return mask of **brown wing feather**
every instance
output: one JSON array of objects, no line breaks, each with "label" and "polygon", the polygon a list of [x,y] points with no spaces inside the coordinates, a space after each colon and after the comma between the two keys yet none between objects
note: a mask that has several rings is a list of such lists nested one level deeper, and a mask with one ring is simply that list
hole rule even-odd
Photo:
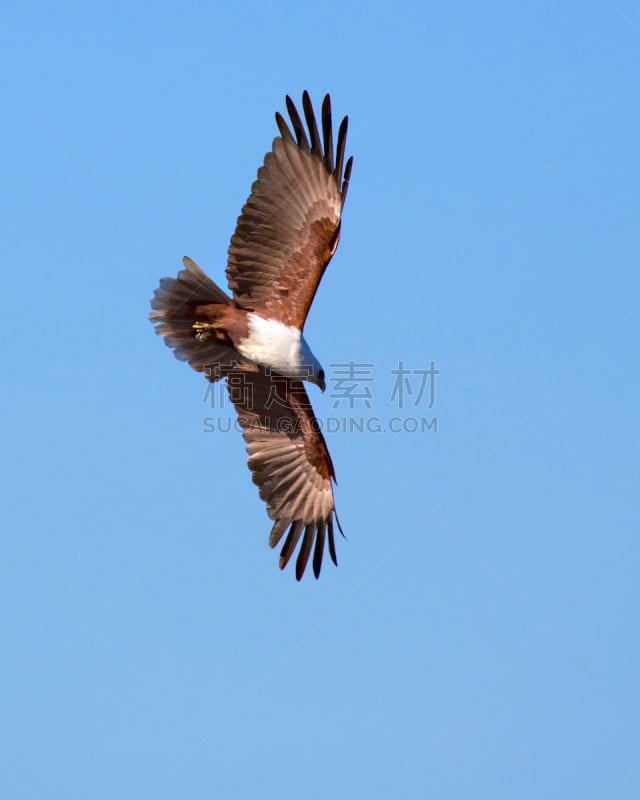
[{"label": "brown wing feather", "polygon": [[270,317],[302,329],[319,282],[338,244],[341,217],[353,159],[347,162],[343,176],[342,169],[347,131],[347,117],[342,121],[338,135],[335,168],[334,161],[330,98],[326,95],[322,107],[322,142],[309,96],[306,91],[303,95],[303,109],[309,132],[308,138],[298,111],[289,96],[286,103],[296,139],[279,113],[275,116],[281,135],[275,139],[239,218],[228,251],[227,278],[234,300],[242,307],[263,312]]},{"label": "brown wing feather", "polygon": [[280,558],[280,567],[285,568],[301,538],[302,543],[296,566],[296,576],[298,580],[302,577],[314,544],[313,570],[317,578],[320,573],[326,530],[329,538],[329,550],[332,560],[336,563],[333,524],[335,509],[331,480],[335,480],[334,469],[324,440],[302,382],[289,379],[261,367],[253,371],[241,369],[228,373],[236,377],[229,389],[231,399],[237,411],[248,453],[248,464],[262,499],[266,502],[268,515],[274,521],[269,540],[270,547],[275,547],[287,532]]}]

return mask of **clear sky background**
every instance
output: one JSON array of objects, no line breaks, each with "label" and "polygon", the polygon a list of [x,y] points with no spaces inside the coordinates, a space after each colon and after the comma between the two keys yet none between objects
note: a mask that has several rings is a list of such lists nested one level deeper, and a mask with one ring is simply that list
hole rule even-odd
[{"label": "clear sky background", "polygon": [[[518,4],[504,1],[433,3],[172,2],[26,3],[5,0],[0,11],[2,424],[0,570],[0,795],[4,800],[218,798],[638,798],[640,793],[639,419],[640,12],[631,0]],[[307,88],[317,106],[330,90],[336,119],[350,115],[349,152],[356,156],[340,246],[319,290],[305,333],[322,364],[369,364],[370,408],[310,389],[319,419],[378,419],[381,431],[327,434],[338,475],[337,505],[348,540],[338,540],[339,568],[326,561],[320,581],[280,571],[267,542],[269,521],[249,474],[240,433],[205,432],[204,420],[228,416],[230,409],[212,409],[202,378],[174,359],[147,321],[149,299],[160,277],[176,274],[186,253],[224,284],[225,253],[237,216],[276,130],[273,113]],[[393,418],[437,420],[437,431],[390,433]],[[413,393],[399,410],[392,372],[402,360]],[[439,371],[432,409],[416,383],[433,361]]]}]

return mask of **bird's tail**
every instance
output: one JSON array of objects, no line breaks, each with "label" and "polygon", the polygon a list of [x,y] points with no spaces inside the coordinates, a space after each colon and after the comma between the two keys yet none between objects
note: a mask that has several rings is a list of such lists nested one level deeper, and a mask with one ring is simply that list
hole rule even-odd
[{"label": "bird's tail", "polygon": [[157,333],[163,337],[167,345],[172,348],[176,357],[189,363],[192,368],[205,373],[208,378],[213,381],[221,377],[221,367],[238,358],[236,352],[229,344],[212,339],[199,332],[196,317],[196,307],[209,304],[230,304],[230,299],[190,258],[186,257],[182,260],[184,267],[176,278],[166,278],[162,279],[151,301],[152,310],[149,315],[150,320],[155,324]]}]

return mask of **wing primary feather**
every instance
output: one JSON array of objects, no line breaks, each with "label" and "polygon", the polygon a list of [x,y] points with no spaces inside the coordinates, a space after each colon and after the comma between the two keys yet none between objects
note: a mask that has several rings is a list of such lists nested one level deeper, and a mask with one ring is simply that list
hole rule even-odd
[{"label": "wing primary feather", "polygon": [[291,479],[278,486],[278,492],[280,499],[274,513],[278,514],[282,512],[286,505],[294,501],[298,492],[302,490],[308,479],[303,471],[298,476],[294,475]]},{"label": "wing primary feather", "polygon": [[316,580],[318,579],[320,574],[324,547],[326,526],[326,522],[323,520],[318,525],[318,526],[313,559],[313,569]]},{"label": "wing primary feather", "polygon": [[333,562],[337,567],[337,560],[336,555],[334,534],[332,514],[330,514],[327,521],[328,529],[328,542],[329,552]]},{"label": "wing primary feather", "polygon": [[280,569],[284,569],[286,566],[298,542],[304,527],[304,522],[301,520],[296,520],[291,525],[280,555],[279,564]]},{"label": "wing primary feather", "polygon": [[269,540],[269,545],[272,549],[277,546],[289,524],[289,520],[285,519],[280,519],[275,522],[270,533]]},{"label": "wing primary feather", "polygon": [[276,112],[275,116],[277,125],[281,135],[283,139],[295,143],[295,141],[288,126],[286,122],[280,113]]},{"label": "wing primary feather", "polygon": [[303,126],[298,112],[291,98],[287,94],[286,99],[287,110],[290,116],[299,147],[304,150],[309,151],[310,149],[310,145]]},{"label": "wing primary feather", "polygon": [[307,565],[313,542],[316,529],[316,523],[314,522],[306,526],[302,543],[296,563],[296,578],[299,582],[303,575]]},{"label": "wing primary feather", "polygon": [[342,121],[339,129],[337,142],[336,163],[334,172],[334,176],[339,187],[342,180],[342,171],[346,142],[346,137],[348,125],[348,117],[345,117]]},{"label": "wing primary feather", "polygon": [[305,90],[303,94],[303,108],[305,116],[311,139],[311,152],[320,158],[323,156],[319,133],[313,107],[308,92]]},{"label": "wing primary feather", "polygon": [[344,205],[347,193],[352,168],[353,160],[352,155],[348,160],[345,168],[344,179],[342,186],[341,193],[341,201],[342,205]]},{"label": "wing primary feather", "polygon": [[337,512],[334,508],[333,513],[335,517],[338,528],[343,538],[346,540],[346,536],[344,533],[339,520],[337,513]]},{"label": "wing primary feather", "polygon": [[334,171],[333,147],[332,128],[332,121],[330,97],[328,93],[323,100],[322,109],[322,124],[323,132],[324,154],[325,164],[330,172]]}]

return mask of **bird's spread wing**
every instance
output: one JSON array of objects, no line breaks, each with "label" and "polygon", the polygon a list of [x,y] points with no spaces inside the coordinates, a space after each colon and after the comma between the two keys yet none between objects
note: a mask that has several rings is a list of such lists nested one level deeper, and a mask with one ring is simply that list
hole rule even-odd
[{"label": "bird's spread wing", "polygon": [[325,540],[327,539],[331,558],[336,563],[334,528],[335,508],[331,481],[336,479],[331,460],[302,382],[286,378],[265,368],[253,365],[251,370],[237,368],[226,373],[228,389],[238,415],[249,456],[248,464],[270,517],[274,522],[268,543],[274,548],[287,532],[280,556],[280,568],[284,568],[302,538],[296,565],[296,576],[298,580],[302,577],[313,547],[313,568],[316,578],[320,572]]},{"label": "bird's spread wing", "polygon": [[346,195],[352,164],[350,157],[343,169],[347,127],[347,117],[343,120],[338,133],[335,160],[333,146],[330,95],[325,96],[322,107],[322,142],[309,96],[304,92],[303,109],[309,132],[308,137],[299,114],[290,98],[286,99],[295,137],[280,114],[275,114],[281,136],[274,140],[272,150],[266,157],[237,223],[228,252],[227,278],[234,299],[241,307],[265,312],[266,316],[297,327],[301,330],[322,275],[338,244],[341,214]]}]

